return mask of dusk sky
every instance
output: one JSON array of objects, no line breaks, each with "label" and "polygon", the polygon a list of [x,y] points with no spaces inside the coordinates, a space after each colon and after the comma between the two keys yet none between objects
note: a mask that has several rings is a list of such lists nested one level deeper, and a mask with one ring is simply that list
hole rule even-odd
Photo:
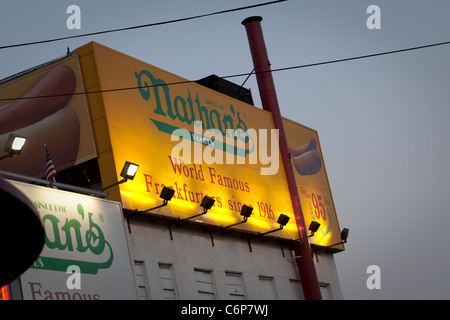
[{"label": "dusk sky", "polygon": [[[374,57],[273,72],[281,112],[283,116],[318,131],[321,146],[340,226],[350,230],[346,251],[336,254],[335,259],[344,299],[450,299],[450,278],[447,274],[449,268],[450,184],[450,43],[431,47]],[[450,2],[446,0],[422,1],[418,0],[377,1],[357,0],[290,0],[265,6],[158,26],[32,45],[0,49],[0,79],[64,55],[68,47],[73,50],[89,42],[94,41],[190,80],[195,80],[214,74],[221,76],[249,73],[253,68],[247,37],[241,21],[250,16],[263,16],[262,26],[272,69],[318,63],[434,44],[450,41]],[[267,1],[209,1],[205,0],[129,1],[50,1],[8,0],[0,2],[0,47],[178,19],[261,3]],[[380,266],[381,288],[370,290],[366,287],[367,268],[372,265]],[[66,11],[70,5],[78,5],[81,11],[81,29],[69,29],[66,24],[70,15]],[[366,9],[372,5],[378,5],[380,29],[369,29],[366,23],[371,16]],[[256,107],[261,107],[256,79],[253,75],[244,85],[251,90]],[[240,85],[245,80],[244,76],[227,79]]]}]

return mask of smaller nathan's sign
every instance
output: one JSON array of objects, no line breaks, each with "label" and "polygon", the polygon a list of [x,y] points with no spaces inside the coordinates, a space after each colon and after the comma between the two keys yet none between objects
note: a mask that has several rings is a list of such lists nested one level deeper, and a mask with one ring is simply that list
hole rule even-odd
[{"label": "smaller nathan's sign", "polygon": [[44,248],[36,261],[20,278],[23,296],[24,300],[90,300],[113,299],[136,299],[136,291],[121,207],[120,203],[67,192],[59,190],[16,182],[11,182],[17,187],[34,203],[41,217],[46,236]]}]

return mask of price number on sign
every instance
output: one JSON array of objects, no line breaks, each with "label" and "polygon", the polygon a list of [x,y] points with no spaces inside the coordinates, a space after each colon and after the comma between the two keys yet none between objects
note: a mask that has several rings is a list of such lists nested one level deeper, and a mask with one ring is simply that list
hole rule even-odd
[{"label": "price number on sign", "polygon": [[316,195],[315,193],[311,193],[311,200],[314,212],[317,219],[318,219],[322,218],[325,222],[326,218],[326,211],[324,206],[322,202],[322,196],[320,195]]},{"label": "price number on sign", "polygon": [[261,202],[257,202],[258,206],[259,214],[260,212],[260,217],[266,217],[270,219],[274,219],[274,213],[271,207],[273,206],[266,203]]}]

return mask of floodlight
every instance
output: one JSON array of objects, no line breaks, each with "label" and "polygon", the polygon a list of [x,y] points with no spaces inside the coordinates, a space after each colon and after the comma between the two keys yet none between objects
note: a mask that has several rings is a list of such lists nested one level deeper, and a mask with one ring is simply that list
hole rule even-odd
[{"label": "floodlight", "polygon": [[17,136],[12,140],[11,147],[11,152],[16,153],[20,153],[27,139],[25,137],[21,137]]},{"label": "floodlight", "polygon": [[6,142],[4,146],[4,151],[7,153],[1,157],[0,156],[0,160],[4,159],[20,154],[22,150],[27,139],[26,137],[21,136],[14,134],[10,133],[8,137]]},{"label": "floodlight", "polygon": [[212,198],[208,196],[204,196],[200,205],[201,207],[205,209],[205,212],[211,208],[214,205],[215,199]]},{"label": "floodlight", "polygon": [[328,246],[326,247],[331,247],[336,245],[343,244],[347,242],[348,235],[349,233],[349,229],[347,228],[343,228],[341,232],[341,239],[342,241]]},{"label": "floodlight", "polygon": [[241,209],[240,214],[242,216],[243,216],[245,221],[252,215],[253,207],[249,206],[244,204]]},{"label": "floodlight", "polygon": [[161,205],[141,211],[141,212],[145,212],[160,208],[167,205],[168,203],[172,198],[175,192],[175,190],[171,188],[164,186],[160,194],[160,198],[163,199],[163,203]]},{"label": "floodlight", "polygon": [[347,242],[348,234],[349,234],[349,230],[348,228],[344,228],[341,232],[341,240],[345,243]]},{"label": "floodlight", "polygon": [[258,236],[261,237],[268,234],[284,229],[282,228],[287,224],[290,219],[290,217],[284,214],[280,214],[278,218],[277,222],[280,226],[279,228],[263,233],[260,232],[256,234],[249,237],[247,238],[250,251],[251,252],[252,252],[252,248],[250,240],[253,238],[258,237]]},{"label": "floodlight", "polygon": [[102,189],[103,191],[108,189],[112,187],[123,183],[129,180],[133,180],[139,167],[137,164],[126,161],[124,165],[120,174],[120,175],[123,179],[117,182]]},{"label": "floodlight", "polygon": [[308,230],[312,231],[311,232],[311,234],[304,238],[300,238],[295,241],[298,241],[309,238],[315,235],[313,234],[319,229],[320,225],[320,223],[316,221],[312,221],[309,226]]},{"label": "floodlight", "polygon": [[211,197],[205,195],[200,204],[200,208],[201,207],[204,209],[202,213],[186,218],[182,219],[179,220],[184,221],[197,217],[206,214],[209,209],[214,205],[215,199]]},{"label": "floodlight", "polygon": [[241,224],[246,223],[249,217],[252,215],[253,207],[249,206],[244,204],[241,209],[240,214],[240,215],[244,217],[245,218],[241,221],[227,226],[223,226],[211,231],[212,232],[216,231],[219,229],[223,230],[222,231],[222,233],[227,229],[228,229],[231,227]]},{"label": "floodlight", "polygon": [[163,199],[163,203],[160,205],[141,211],[143,210],[138,209],[131,211],[126,214],[126,218],[127,218],[129,232],[131,232],[129,221],[129,218],[132,214],[137,213],[143,213],[156,209],[163,207],[168,205],[168,200],[169,202],[172,198],[175,192],[175,190],[171,188],[164,186],[160,194],[160,198]]},{"label": "floodlight", "polygon": [[173,196],[175,192],[175,190],[168,187],[164,186],[160,194],[160,198],[162,198],[165,202],[170,201]]},{"label": "floodlight", "polygon": [[124,178],[125,179],[124,183],[127,180],[133,180],[139,167],[139,165],[126,161],[124,165],[120,174],[120,176]]},{"label": "floodlight", "polygon": [[290,219],[290,217],[286,215],[282,214],[279,215],[277,222],[280,226],[279,228],[263,233],[259,233],[250,237],[249,239],[259,236],[267,235],[267,234],[275,232],[283,229],[283,227],[287,224]]},{"label": "floodlight", "polygon": [[286,215],[282,214],[281,213],[277,221],[277,222],[280,226],[280,228],[282,228],[287,224],[290,219],[290,217]]},{"label": "floodlight", "polygon": [[311,235],[309,236],[313,236],[315,232],[319,229],[320,225],[320,223],[316,221],[312,221],[310,224],[309,229],[311,231]]},{"label": "floodlight", "polygon": [[190,219],[206,214],[209,209],[214,205],[215,199],[211,197],[205,195],[200,204],[200,205],[204,210],[199,214],[194,215],[187,218],[182,218],[180,217],[178,221],[169,224],[169,229],[171,240],[173,240],[172,231],[171,229],[172,225],[176,225],[179,227],[188,223]]}]

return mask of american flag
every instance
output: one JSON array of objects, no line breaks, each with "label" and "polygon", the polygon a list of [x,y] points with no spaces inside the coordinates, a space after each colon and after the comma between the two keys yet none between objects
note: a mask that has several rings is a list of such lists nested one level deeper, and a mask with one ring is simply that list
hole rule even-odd
[{"label": "american flag", "polygon": [[55,178],[57,174],[53,163],[50,157],[50,155],[46,144],[45,143],[46,161],[46,180],[50,181],[52,183],[56,181]]}]

